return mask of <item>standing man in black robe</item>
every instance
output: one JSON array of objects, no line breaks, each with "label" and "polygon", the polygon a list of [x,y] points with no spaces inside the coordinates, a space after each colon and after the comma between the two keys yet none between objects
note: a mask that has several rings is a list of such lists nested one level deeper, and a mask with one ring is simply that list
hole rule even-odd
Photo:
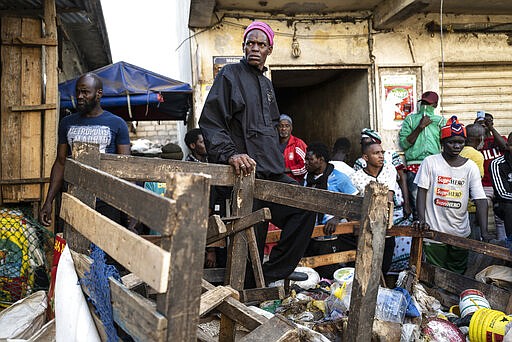
[{"label": "standing man in black robe", "polygon": [[[210,162],[233,165],[236,175],[248,175],[256,168],[256,178],[292,184],[299,184],[284,173],[285,167],[279,144],[278,124],[280,115],[271,81],[264,74],[266,57],[272,53],[274,32],[265,22],[252,22],[245,31],[243,44],[244,58],[237,64],[226,65],[217,75],[205,103],[199,122],[206,145]],[[281,240],[272,250],[268,261],[262,265],[266,283],[286,278],[297,280],[307,278],[306,274],[298,274],[294,270],[306,250],[314,225],[315,214],[304,210],[262,201],[255,200],[255,209],[269,207],[272,214],[272,223],[282,228]],[[260,257],[263,257],[263,250],[268,228],[267,223],[255,227]]]}]

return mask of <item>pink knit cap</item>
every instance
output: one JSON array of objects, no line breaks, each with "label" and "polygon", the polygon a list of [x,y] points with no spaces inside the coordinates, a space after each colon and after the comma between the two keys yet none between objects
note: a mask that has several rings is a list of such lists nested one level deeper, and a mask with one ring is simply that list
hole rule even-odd
[{"label": "pink knit cap", "polygon": [[247,27],[244,33],[243,38],[245,42],[246,37],[250,31],[257,29],[263,31],[266,35],[268,39],[270,46],[273,46],[273,41],[274,33],[273,31],[268,24],[258,21],[254,21]]}]

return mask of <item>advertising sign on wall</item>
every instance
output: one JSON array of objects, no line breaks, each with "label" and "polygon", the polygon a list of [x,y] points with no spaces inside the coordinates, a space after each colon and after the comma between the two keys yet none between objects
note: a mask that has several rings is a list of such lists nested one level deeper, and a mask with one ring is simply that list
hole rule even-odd
[{"label": "advertising sign on wall", "polygon": [[382,100],[383,128],[389,130],[395,130],[400,129],[401,125],[405,117],[416,110],[416,75],[382,75],[381,81],[382,85]]}]

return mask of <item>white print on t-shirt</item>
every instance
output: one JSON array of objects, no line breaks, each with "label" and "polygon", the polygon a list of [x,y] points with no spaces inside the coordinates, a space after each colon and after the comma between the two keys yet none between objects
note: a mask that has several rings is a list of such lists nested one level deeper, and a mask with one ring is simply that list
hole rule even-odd
[{"label": "white print on t-shirt", "polygon": [[481,150],[485,160],[491,160],[501,156],[501,155],[500,151],[496,148],[491,148],[493,149],[489,149]]},{"label": "white print on t-shirt", "polygon": [[[464,195],[462,189],[462,188],[466,183],[466,179],[458,179],[448,176],[437,175],[437,185],[441,185],[434,188],[434,193],[437,198],[434,199],[434,204],[441,207],[459,209],[463,206],[461,201]],[[442,186],[450,186],[454,188],[447,188]]]},{"label": "white print on t-shirt", "polygon": [[77,142],[92,143],[99,144],[99,149],[101,153],[105,153],[106,147],[110,144],[111,140],[111,134],[109,126],[95,125],[93,126],[70,126],[68,131],[67,138],[69,146],[73,146],[73,142]]}]

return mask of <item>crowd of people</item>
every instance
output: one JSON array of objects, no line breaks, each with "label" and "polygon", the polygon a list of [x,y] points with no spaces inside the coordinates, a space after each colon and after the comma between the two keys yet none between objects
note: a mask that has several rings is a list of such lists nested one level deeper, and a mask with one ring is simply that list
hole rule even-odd
[{"label": "crowd of people", "polygon": [[[307,143],[293,135],[293,115],[280,113],[271,81],[264,75],[266,58],[272,53],[274,33],[266,23],[255,21],[244,32],[242,46],[244,57],[239,63],[227,65],[219,71],[207,97],[199,121],[199,128],[191,130],[184,139],[189,151],[186,161],[230,164],[238,176],[246,176],[255,171],[256,178],[328,190],[351,195],[364,196],[365,187],[371,181],[382,183],[389,188],[389,201],[394,203],[393,224],[411,225],[418,229],[431,229],[458,236],[499,243],[512,240],[512,166],[511,156],[512,132],[506,140],[494,127],[492,114],[478,111],[474,121],[465,126],[454,116],[447,120],[436,112],[439,98],[436,92],[428,91],[422,95],[417,112],[406,116],[399,133],[399,143],[404,152],[404,159],[396,151],[384,150],[380,133],[368,128],[361,130],[360,155],[353,166],[348,164],[351,147],[349,139],[340,136],[331,148],[320,142]],[[268,258],[262,265],[267,284],[282,279],[304,279],[304,275],[293,271],[303,256],[355,249],[355,236],[333,236],[337,224],[346,219],[255,199],[254,210],[267,206],[272,212],[272,225],[282,230],[279,242],[267,250]],[[104,152],[129,154],[128,131],[118,118],[99,107],[102,91],[101,80],[91,74],[86,74],[77,81],[77,101],[79,113],[67,117],[60,123],[58,154],[52,170],[50,189],[39,219],[45,225],[50,224],[51,204],[62,184],[65,159],[73,141],[97,142]],[[466,268],[468,252],[463,249],[426,240],[424,251],[428,262],[462,274]],[[408,245],[407,238],[386,238],[382,271],[386,274]],[[260,256],[263,260],[268,223],[256,225],[255,230]],[[217,265],[214,249],[207,249],[205,263],[209,268]],[[315,224],[323,224],[326,237],[310,239]],[[99,201],[98,206],[108,215],[117,217],[117,210]],[[161,193],[165,191],[165,183],[149,183],[145,187]],[[494,216],[496,235],[489,233],[488,216]],[[319,270],[322,276],[332,278],[332,267]],[[213,201],[213,212],[220,206]]]}]

